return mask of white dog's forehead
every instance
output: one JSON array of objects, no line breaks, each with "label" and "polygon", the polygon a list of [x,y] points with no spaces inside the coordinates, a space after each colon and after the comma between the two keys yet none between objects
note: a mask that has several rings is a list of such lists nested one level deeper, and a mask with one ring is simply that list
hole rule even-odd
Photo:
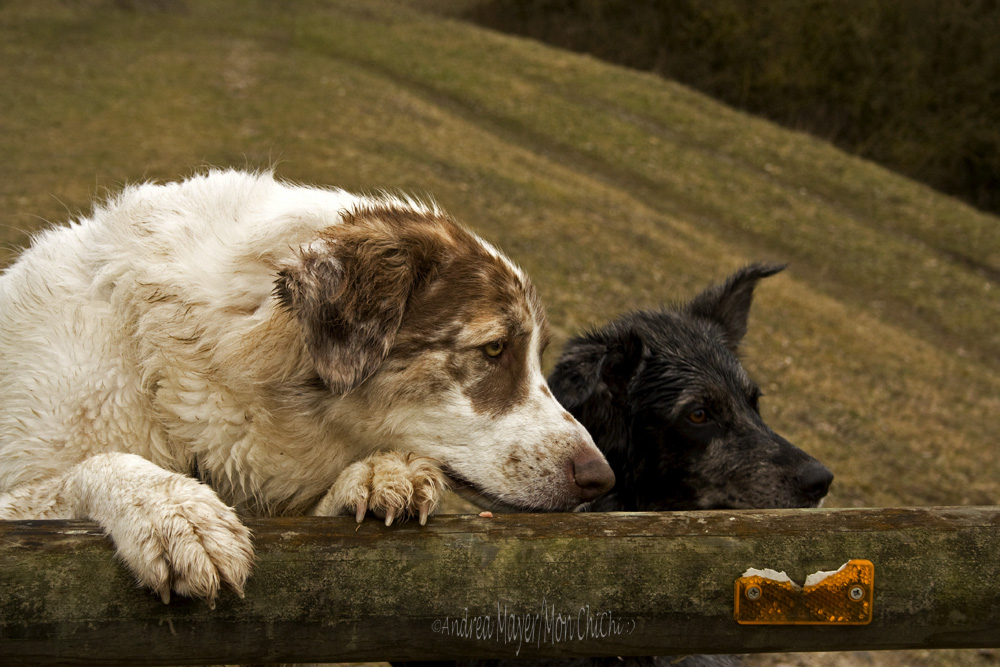
[{"label": "white dog's forehead", "polygon": [[540,357],[549,335],[544,311],[528,279],[508,261],[470,234],[452,247],[434,279],[411,300],[390,356],[391,366],[401,370],[405,360],[407,381],[426,388],[428,394],[458,388],[469,400],[475,412],[496,417],[507,413],[524,403],[545,382],[541,374]]}]

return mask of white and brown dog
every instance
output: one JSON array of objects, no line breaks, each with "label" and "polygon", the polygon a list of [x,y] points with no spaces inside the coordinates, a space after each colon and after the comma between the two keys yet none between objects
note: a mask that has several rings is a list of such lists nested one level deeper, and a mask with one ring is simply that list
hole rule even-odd
[{"label": "white and brown dog", "polygon": [[371,197],[277,182],[270,174],[215,171],[176,184],[131,186],[78,223],[44,232],[0,280],[0,519],[89,518],[100,522],[137,578],[168,601],[171,591],[213,601],[223,584],[241,594],[253,560],[250,537],[236,511],[252,515],[375,513],[388,523],[411,514],[423,523],[450,484],[484,507],[568,510],[601,494],[613,484],[613,474],[585,430],[552,398],[541,372],[540,355],[547,338],[544,312],[526,276],[494,248],[432,207],[401,198]]}]

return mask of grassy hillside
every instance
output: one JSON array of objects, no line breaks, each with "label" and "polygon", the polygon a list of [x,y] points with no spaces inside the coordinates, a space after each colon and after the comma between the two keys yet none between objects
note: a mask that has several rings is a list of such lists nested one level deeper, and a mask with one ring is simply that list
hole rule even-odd
[{"label": "grassy hillside", "polygon": [[274,166],[281,177],[360,189],[391,188],[432,194],[444,207],[503,248],[533,276],[557,331],[550,366],[565,337],[626,310],[682,299],[749,260],[789,261],[788,271],[761,284],[744,357],[765,391],[764,415],[778,431],[828,464],[837,476],[829,506],[996,504],[1000,499],[1000,221],[816,141],[735,112],[679,85],[410,9],[421,2],[191,2],[184,11],[158,13],[120,9],[129,3],[36,1],[0,4],[0,265],[10,261],[33,229],[89,209],[90,199],[131,180],[177,178],[203,165]]}]

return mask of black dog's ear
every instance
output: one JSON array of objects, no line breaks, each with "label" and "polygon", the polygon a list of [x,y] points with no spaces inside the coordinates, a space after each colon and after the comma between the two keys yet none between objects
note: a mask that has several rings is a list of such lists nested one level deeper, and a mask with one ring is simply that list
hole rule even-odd
[{"label": "black dog's ear", "polygon": [[752,264],[731,275],[724,283],[710,287],[697,296],[687,305],[686,310],[692,315],[709,319],[721,325],[724,335],[724,343],[731,351],[735,352],[747,331],[747,323],[754,290],[759,280],[773,275],[784,269],[785,265]]},{"label": "black dog's ear", "polygon": [[626,394],[628,387],[639,368],[642,362],[644,353],[644,344],[638,333],[631,329],[625,332],[608,346],[601,367],[600,377],[602,382],[608,387],[613,396],[622,396]]},{"label": "black dog's ear", "polygon": [[320,376],[333,393],[346,393],[366,380],[379,368],[393,344],[411,294],[419,283],[426,279],[434,259],[427,244],[412,243],[387,224],[360,224],[352,217],[347,223],[324,230],[319,239],[301,248],[294,259],[282,267],[275,283],[275,293],[281,303],[292,311],[301,325],[305,343]]},{"label": "black dog's ear", "polygon": [[631,329],[608,340],[596,334],[571,340],[567,345],[549,379],[549,384],[558,401],[576,415],[579,408],[592,399],[602,395],[613,397],[624,395],[630,382],[640,367],[644,352],[644,344],[637,333]]},{"label": "black dog's ear", "polygon": [[601,364],[606,352],[606,344],[602,341],[583,338],[577,338],[568,342],[560,358],[548,379],[549,386],[559,403],[572,412],[584,403],[592,395],[600,381]]}]

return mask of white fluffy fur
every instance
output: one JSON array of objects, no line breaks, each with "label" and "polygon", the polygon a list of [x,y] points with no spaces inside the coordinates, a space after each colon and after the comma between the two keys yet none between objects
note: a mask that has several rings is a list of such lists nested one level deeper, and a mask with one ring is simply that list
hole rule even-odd
[{"label": "white fluffy fur", "polygon": [[[340,224],[342,213],[370,201],[342,191],[281,184],[268,175],[213,171],[177,184],[131,186],[79,223],[46,231],[0,279],[0,519],[92,517],[112,535],[120,556],[144,583],[168,599],[171,590],[213,601],[222,585],[241,592],[252,565],[251,537],[235,513],[363,513],[372,509],[389,522],[407,513],[426,519],[448,484],[440,463],[495,501],[547,508],[571,507],[564,491],[550,481],[582,453],[597,455],[589,436],[547,393],[538,363],[538,332],[531,335],[531,395],[517,410],[496,419],[476,413],[458,388],[419,399],[379,400],[379,395],[398,395],[398,376],[375,373],[362,389],[309,402],[291,388],[314,373],[299,327],[274,294],[276,274],[314,241],[319,230]],[[512,452],[536,462],[530,469],[500,465]],[[473,328],[462,334],[479,342],[483,334]],[[496,261],[508,261],[490,247]]]}]

